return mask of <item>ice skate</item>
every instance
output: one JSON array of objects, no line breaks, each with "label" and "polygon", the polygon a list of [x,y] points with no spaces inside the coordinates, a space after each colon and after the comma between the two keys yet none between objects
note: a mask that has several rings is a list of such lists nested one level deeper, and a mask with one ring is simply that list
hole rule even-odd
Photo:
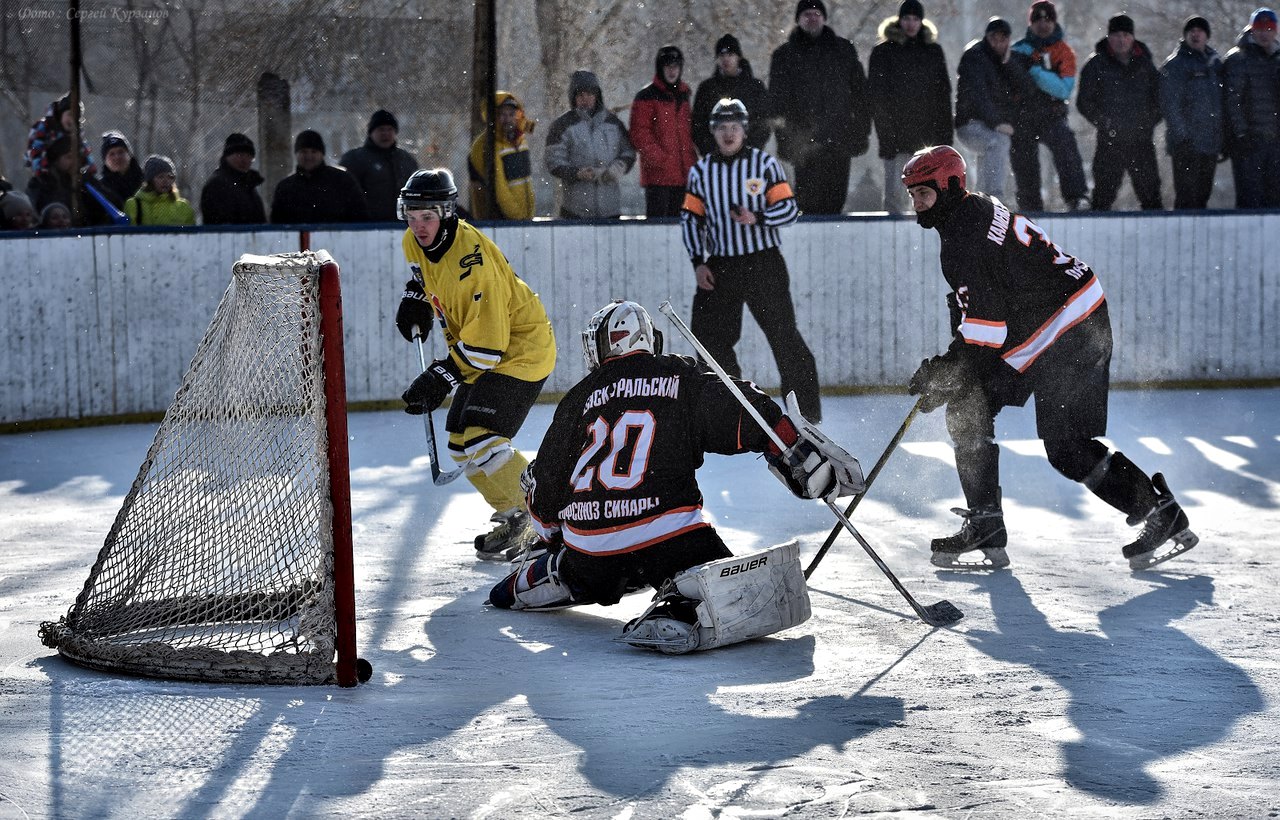
[{"label": "ice skate", "polygon": [[1135,541],[1123,547],[1122,553],[1133,570],[1145,570],[1177,556],[1193,548],[1198,542],[1198,536],[1190,530],[1188,518],[1174,498],[1162,474],[1157,473],[1151,478],[1158,495],[1156,505],[1143,520],[1143,528]]},{"label": "ice skate", "polygon": [[[938,568],[965,570],[973,569],[992,570],[1006,567],[1010,564],[1005,549],[1007,538],[1002,513],[998,507],[970,509],[952,508],[953,512],[965,519],[960,530],[951,536],[931,540],[931,563]],[[982,554],[981,560],[975,556],[961,557],[968,553],[980,550]]]},{"label": "ice skate", "polygon": [[494,513],[490,520],[496,524],[492,531],[484,535],[477,536],[474,543],[477,558],[481,560],[505,562],[514,559],[528,548],[536,546],[538,539],[530,523],[528,513],[517,508],[506,511]]},{"label": "ice skate", "polygon": [[622,635],[614,640],[641,648],[655,650],[665,654],[683,654],[694,651],[699,646],[699,633],[696,624],[680,618],[676,608],[665,604],[653,608],[625,625]]}]

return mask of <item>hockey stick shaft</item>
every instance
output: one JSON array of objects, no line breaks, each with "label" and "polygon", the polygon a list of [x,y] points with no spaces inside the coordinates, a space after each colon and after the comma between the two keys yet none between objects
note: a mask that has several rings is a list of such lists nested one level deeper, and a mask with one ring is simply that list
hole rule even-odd
[{"label": "hockey stick shaft", "polygon": [[[927,608],[920,605],[885,564],[849,520],[831,500],[823,499],[827,506],[843,525],[855,538],[879,568],[922,620],[931,625],[940,626],[958,621],[964,615],[948,601],[940,601]],[[784,452],[787,448],[778,435],[746,397],[730,376],[711,355],[688,327],[675,313],[669,301],[664,301],[659,307],[685,339],[691,343],[703,360],[716,374],[780,450]]]},{"label": "hockey stick shaft", "polygon": [[[463,473],[464,468],[460,467],[448,472],[442,472],[439,465],[439,458],[432,414],[430,411],[424,413],[424,427],[430,452],[430,465],[433,484],[440,485],[449,483],[458,477]],[[421,369],[424,373],[427,369],[424,340],[425,333],[415,326],[414,331],[414,338],[417,344]]]},{"label": "hockey stick shaft", "polygon": [[[916,402],[904,420],[865,480],[863,490],[854,496],[844,511],[845,517],[850,518],[862,499],[867,493],[878,475],[899,444],[920,410],[920,401]],[[807,581],[832,545],[843,527],[841,523],[837,522],[804,572]]]}]

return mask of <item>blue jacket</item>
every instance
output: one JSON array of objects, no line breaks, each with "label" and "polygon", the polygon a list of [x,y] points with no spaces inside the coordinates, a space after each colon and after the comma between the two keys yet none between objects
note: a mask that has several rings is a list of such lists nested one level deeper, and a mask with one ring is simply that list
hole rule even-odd
[{"label": "blue jacket", "polygon": [[1218,155],[1223,148],[1223,63],[1216,51],[1206,46],[1204,53],[1193,51],[1183,41],[1161,67],[1160,98],[1161,108],[1166,124],[1166,148],[1171,155],[1177,146],[1187,146],[1196,153],[1204,155]]}]

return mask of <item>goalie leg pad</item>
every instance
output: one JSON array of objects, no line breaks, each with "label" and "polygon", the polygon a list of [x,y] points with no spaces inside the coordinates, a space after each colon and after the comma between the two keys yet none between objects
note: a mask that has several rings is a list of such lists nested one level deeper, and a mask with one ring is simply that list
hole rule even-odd
[{"label": "goalie leg pad", "polygon": [[489,595],[489,604],[502,609],[539,611],[559,609],[575,605],[576,601],[568,587],[561,581],[558,569],[562,551],[527,554],[515,572],[493,587]]}]

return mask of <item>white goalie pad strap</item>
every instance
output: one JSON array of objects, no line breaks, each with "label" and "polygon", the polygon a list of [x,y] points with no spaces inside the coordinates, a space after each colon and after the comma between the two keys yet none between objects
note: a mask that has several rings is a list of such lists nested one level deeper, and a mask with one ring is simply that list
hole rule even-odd
[{"label": "white goalie pad strap", "polygon": [[544,553],[531,560],[527,557],[509,579],[514,595],[514,601],[510,607],[514,610],[535,610],[556,609],[573,605],[573,599],[569,589],[559,580],[558,565],[562,552]]},{"label": "white goalie pad strap", "polygon": [[765,550],[706,563],[681,572],[674,577],[675,586],[681,594],[697,602],[699,637],[697,649],[702,650],[736,643],[775,633],[806,621],[812,612],[800,560],[798,544],[795,540]]},{"label": "white goalie pad strap", "polygon": [[858,460],[851,454],[823,433],[820,429],[801,414],[794,392],[789,392],[786,398],[787,415],[796,429],[799,437],[811,443],[827,460],[834,471],[836,486],[833,497],[841,497],[855,495],[865,490],[865,480]]}]

